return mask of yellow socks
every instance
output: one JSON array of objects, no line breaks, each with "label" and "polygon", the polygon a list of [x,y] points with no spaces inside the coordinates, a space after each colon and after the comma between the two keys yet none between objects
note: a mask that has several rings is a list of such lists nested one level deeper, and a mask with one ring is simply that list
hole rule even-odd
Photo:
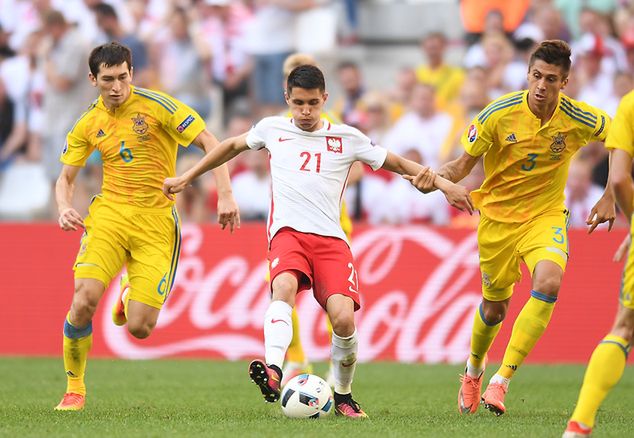
[{"label": "yellow socks", "polygon": [[543,334],[551,318],[557,298],[533,290],[529,299],[518,316],[514,324],[511,337],[504,356],[502,364],[497,374],[507,379],[510,379]]},{"label": "yellow socks", "polygon": [[595,349],[589,362],[576,406],[571,420],[582,423],[590,428],[594,427],[596,413],[600,405],[614,385],[619,381],[624,371],[630,347],[626,340],[614,335],[607,335]]},{"label": "yellow socks", "polygon": [[64,326],[63,352],[65,369],[67,376],[67,388],[66,392],[71,392],[86,395],[86,390],[84,380],[85,371],[88,353],[92,345],[92,322],[82,328],[78,328],[72,325],[69,313],[65,321]]},{"label": "yellow socks", "polygon": [[492,324],[485,319],[481,303],[475,313],[474,317],[471,341],[471,353],[468,362],[468,368],[473,369],[475,373],[479,374],[477,370],[482,370],[485,366],[484,362],[486,357],[486,354],[490,348],[502,325],[502,323]]},{"label": "yellow socks", "polygon": [[287,361],[294,362],[303,363],[306,361],[306,357],[303,348],[300,337],[300,333],[299,320],[297,312],[295,308],[293,308],[291,317],[292,319],[292,326],[293,332],[291,341],[287,350],[286,357]]}]

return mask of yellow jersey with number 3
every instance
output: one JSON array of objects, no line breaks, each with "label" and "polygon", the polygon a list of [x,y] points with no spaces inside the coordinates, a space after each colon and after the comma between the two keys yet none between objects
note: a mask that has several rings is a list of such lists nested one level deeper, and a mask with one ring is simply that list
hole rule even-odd
[{"label": "yellow jersey with number 3", "polygon": [[188,146],[206,128],[203,119],[191,108],[166,94],[131,86],[129,98],[115,110],[107,110],[100,96],[77,121],[68,134],[60,159],[63,164],[83,167],[91,153],[96,149],[101,152],[103,163],[103,177],[102,192],[104,200],[137,207],[156,208],[170,207],[173,203],[162,194],[162,186],[165,178],[174,176],[178,145]]},{"label": "yellow jersey with number 3", "polygon": [[484,155],[485,180],[480,188],[472,193],[473,201],[482,214],[495,221],[510,223],[522,223],[550,210],[564,208],[564,192],[570,159],[582,147],[591,141],[604,141],[610,126],[610,118],[606,113],[588,104],[574,100],[560,92],[558,104],[550,120],[542,126],[540,119],[533,114],[528,105],[528,90],[508,94],[495,100],[479,113],[463,134],[461,141],[466,152],[474,157]]}]

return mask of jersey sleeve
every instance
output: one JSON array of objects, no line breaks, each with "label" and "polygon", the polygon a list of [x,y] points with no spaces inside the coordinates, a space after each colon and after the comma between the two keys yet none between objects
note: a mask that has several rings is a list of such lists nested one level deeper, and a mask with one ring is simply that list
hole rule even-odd
[{"label": "jersey sleeve", "polygon": [[582,110],[585,111],[583,115],[590,114],[592,118],[597,119],[593,127],[589,127],[587,142],[599,141],[604,142],[607,137],[611,123],[611,119],[607,113],[595,107],[582,102],[578,102],[581,106]]},{"label": "jersey sleeve", "polygon": [[89,122],[89,118],[82,116],[79,120],[67,135],[66,140],[61,153],[60,160],[63,164],[81,167],[85,166],[85,164],[88,158],[94,150],[95,146],[89,143],[85,135],[85,125]]},{"label": "jersey sleeve", "polygon": [[359,131],[357,131],[356,136],[355,155],[356,159],[367,164],[375,171],[382,167],[387,157],[387,150],[380,146],[375,145],[368,137]]},{"label": "jersey sleeve", "polygon": [[174,140],[183,146],[188,147],[200,133],[204,130],[206,126],[205,122],[199,114],[187,105],[163,93],[155,92],[164,98],[160,100],[161,106],[165,107],[167,111],[159,110],[159,117],[165,130],[170,136]]},{"label": "jersey sleeve", "polygon": [[634,93],[631,93],[622,99],[619,105],[614,119],[607,134],[607,138],[604,146],[609,149],[620,149],[626,151],[630,156],[634,156]]},{"label": "jersey sleeve", "polygon": [[489,150],[493,142],[492,130],[493,122],[491,117],[482,118],[482,123],[480,114],[473,119],[471,123],[464,132],[461,138],[461,143],[468,154],[475,157],[481,156]]},{"label": "jersey sleeve", "polygon": [[248,147],[254,150],[258,150],[262,149],[266,147],[266,136],[268,128],[268,122],[267,118],[263,119],[251,128],[247,135],[246,142]]}]

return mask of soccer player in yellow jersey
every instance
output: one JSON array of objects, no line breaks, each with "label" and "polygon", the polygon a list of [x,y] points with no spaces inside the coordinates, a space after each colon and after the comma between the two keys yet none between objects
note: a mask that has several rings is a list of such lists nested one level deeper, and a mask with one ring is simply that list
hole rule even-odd
[{"label": "soccer player in yellow jersey", "polygon": [[[634,336],[634,256],[631,244],[631,237],[634,230],[634,225],[626,240],[614,257],[618,261],[628,252],[627,262],[623,274],[619,306],[614,324],[611,330],[596,347],[590,359],[576,406],[563,437],[568,438],[590,436],[598,409],[609,392],[620,379],[623,373]],[[634,195],[631,172],[634,153],[634,92],[630,92],[621,101],[606,141],[606,148],[611,149],[609,180],[615,194],[616,202],[630,222],[634,211],[633,199]]]},{"label": "soccer player in yellow jersey", "polygon": [[[92,342],[92,318],[105,289],[126,263],[130,284],[124,286],[113,311],[114,323],[121,326],[127,322],[128,331],[138,339],[147,338],[156,324],[161,307],[169,295],[175,277],[180,251],[180,221],[173,202],[164,197],[161,190],[163,179],[174,175],[178,145],[195,144],[207,152],[218,144],[200,116],[189,107],[163,93],[133,87],[131,56],[129,48],[116,43],[110,43],[96,47],[89,56],[90,80],[101,95],[78,120],[69,132],[61,156],[63,168],[56,184],[56,197],[59,213],[59,226],[66,231],[85,228],[74,267],[75,289],[70,310],[64,322],[63,335],[64,364],[68,381],[66,392],[55,410],[79,410],[84,407],[86,392],[84,377],[87,358]],[[94,198],[85,221],[72,206],[74,179],[94,149],[100,150],[104,165],[102,193]],[[218,209],[219,221],[223,228],[239,226],[238,208],[232,195],[228,171],[223,165],[215,174],[219,194]]]},{"label": "soccer player in yellow jersey", "polygon": [[[567,214],[564,203],[564,191],[570,158],[583,146],[592,141],[604,141],[611,120],[605,113],[587,104],[573,100],[561,92],[566,85],[570,66],[570,47],[561,40],[543,41],[530,56],[528,72],[528,90],[508,94],[492,102],[475,118],[461,139],[465,150],[462,156],[442,167],[437,173],[454,182],[461,181],[484,155],[485,180],[480,188],[472,193],[474,204],[480,211],[478,239],[483,298],[474,316],[470,353],[458,398],[459,411],[464,414],[475,413],[481,400],[486,408],[498,415],[505,413],[504,401],[510,380],[546,329],[553,311],[568,258]],[[500,368],[492,378],[484,394],[480,395],[487,353],[499,330],[507,312],[514,285],[521,278],[520,261],[525,263],[532,277],[531,295],[517,318]],[[611,226],[615,217],[614,199],[607,189],[603,196],[593,208],[587,221],[591,232],[598,224],[609,220]]]}]

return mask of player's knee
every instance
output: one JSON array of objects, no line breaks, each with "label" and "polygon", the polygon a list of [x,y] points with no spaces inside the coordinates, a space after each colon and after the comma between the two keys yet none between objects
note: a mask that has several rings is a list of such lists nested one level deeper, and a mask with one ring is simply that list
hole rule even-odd
[{"label": "player's knee", "polygon": [[503,301],[491,301],[483,299],[481,306],[481,313],[485,323],[489,325],[497,325],[505,319],[509,305],[510,299],[507,299]]},{"label": "player's knee", "polygon": [[87,324],[92,318],[96,310],[99,300],[86,286],[80,284],[75,289],[71,309],[71,317],[74,323],[80,325]]},{"label": "player's knee", "polygon": [[138,339],[144,339],[148,337],[151,333],[156,323],[152,323],[145,321],[128,321],[128,325],[127,325],[129,333],[133,336]]},{"label": "player's knee", "polygon": [[619,312],[613,328],[611,334],[618,336],[624,339],[631,344],[634,339],[634,310],[630,309],[622,308]]},{"label": "player's knee", "polygon": [[289,273],[282,273],[275,278],[272,285],[272,300],[280,300],[286,302],[293,307],[298,287],[298,282],[295,276]]},{"label": "player's knee", "polygon": [[334,333],[341,337],[348,337],[352,335],[355,331],[354,315],[352,314],[348,315],[347,312],[340,312],[333,315],[329,315],[333,329]]},{"label": "player's knee", "polygon": [[561,282],[561,278],[556,276],[548,276],[550,277],[543,278],[535,282],[533,289],[536,291],[549,296],[557,296],[560,288]]}]

